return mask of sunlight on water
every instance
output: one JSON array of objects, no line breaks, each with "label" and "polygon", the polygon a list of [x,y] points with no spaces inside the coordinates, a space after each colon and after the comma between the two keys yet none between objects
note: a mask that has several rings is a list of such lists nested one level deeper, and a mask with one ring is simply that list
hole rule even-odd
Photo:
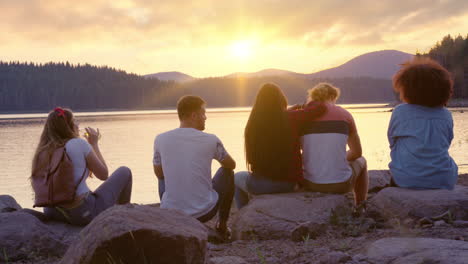
[{"label": "sunlight on water", "polygon": [[[173,110],[163,110],[161,111],[147,111],[110,113],[78,113],[77,118],[81,128],[89,126],[99,128],[103,136],[101,140],[101,150],[111,171],[123,165],[131,167],[134,177],[132,202],[139,203],[154,203],[159,201],[157,194],[157,182],[153,173],[152,164],[153,140],[157,134],[178,127],[177,113]],[[32,192],[28,179],[30,172],[31,160],[40,135],[44,120],[45,114],[38,114],[30,115],[23,114],[11,116],[0,115],[0,165],[2,169],[0,173],[0,194],[11,194],[24,207],[32,207]],[[391,114],[387,108],[367,108],[354,109],[350,107],[356,122],[363,146],[363,152],[368,161],[369,169],[386,169],[389,161],[389,153],[386,135],[388,124]],[[232,108],[228,109],[210,109],[207,115],[206,132],[216,134],[223,142],[227,150],[238,163],[236,171],[245,170],[245,165],[243,145],[243,132],[249,113],[249,108]],[[455,125],[455,135],[450,152],[452,156],[460,166],[460,172],[468,172],[468,111],[464,113],[458,112],[453,113]],[[101,182],[96,179],[89,179],[88,183],[91,189],[95,189]],[[219,166],[215,160],[212,167],[213,171]]]},{"label": "sunlight on water", "polygon": [[[96,112],[75,112],[74,110],[74,115],[78,117],[108,116],[139,115],[144,115],[167,114],[176,114],[178,110],[171,109],[169,110],[151,110],[129,111],[118,111]],[[0,120],[5,119],[25,119],[46,118],[49,113],[28,113],[26,114],[0,114]],[[237,112],[245,112],[250,111],[251,107],[234,107],[230,108],[211,108],[207,109],[208,114],[209,113]]]}]

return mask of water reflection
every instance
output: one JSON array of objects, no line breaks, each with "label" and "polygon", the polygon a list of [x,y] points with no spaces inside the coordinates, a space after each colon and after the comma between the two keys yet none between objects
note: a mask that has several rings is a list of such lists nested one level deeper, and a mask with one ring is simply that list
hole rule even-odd
[{"label": "water reflection", "polygon": [[[102,133],[101,150],[111,171],[122,165],[126,165],[132,169],[134,176],[133,195],[132,202],[141,203],[153,203],[158,201],[156,178],[153,173],[152,163],[153,141],[155,136],[160,133],[178,127],[178,120],[175,112],[160,111],[153,113],[144,113],[136,115],[76,115],[81,127],[98,127]],[[11,194],[24,207],[32,207],[32,192],[28,178],[30,174],[31,160],[41,132],[44,117],[28,116],[21,119],[0,119],[0,165],[2,169],[0,173],[0,194]],[[389,121],[391,114],[388,108],[375,108],[369,109],[350,109],[354,116],[363,145],[363,153],[368,161],[369,169],[386,169],[389,161],[389,152],[386,134]],[[247,108],[241,109],[237,108],[227,113],[225,109],[215,111],[211,110],[207,115],[206,132],[216,134],[223,142],[226,148],[237,162],[237,170],[245,170],[245,163],[243,145],[243,132],[249,113]],[[461,165],[460,172],[468,172],[468,155],[466,151],[468,144],[468,112],[463,113],[459,111],[453,113],[455,125],[455,135],[450,152],[456,162]],[[89,179],[90,188],[96,188],[101,182],[96,179]],[[220,166],[214,161],[212,166],[213,172]]]}]

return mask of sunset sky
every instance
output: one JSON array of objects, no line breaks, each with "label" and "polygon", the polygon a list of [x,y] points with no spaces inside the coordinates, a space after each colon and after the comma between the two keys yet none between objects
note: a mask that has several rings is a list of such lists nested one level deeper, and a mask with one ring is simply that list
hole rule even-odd
[{"label": "sunset sky", "polygon": [[468,0],[314,0],[195,0],[191,1],[171,0],[148,1],[144,0],[85,0],[75,1],[53,0],[0,0],[0,60],[7,61],[59,62],[84,63],[106,65],[139,74],[146,74],[164,71],[180,71],[196,77],[218,76],[240,71],[249,72],[269,68],[276,68],[305,73],[310,73],[327,68],[337,66],[358,55],[368,52],[385,49],[394,49],[410,53],[427,51],[433,44],[447,34],[467,36],[468,30]]}]

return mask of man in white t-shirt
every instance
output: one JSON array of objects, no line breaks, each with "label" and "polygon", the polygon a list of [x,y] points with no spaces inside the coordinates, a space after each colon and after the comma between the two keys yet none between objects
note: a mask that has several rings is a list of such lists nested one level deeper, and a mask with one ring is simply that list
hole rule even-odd
[{"label": "man in white t-shirt", "polygon": [[[205,128],[205,103],[203,99],[197,96],[184,96],[177,102],[177,109],[180,122],[180,127],[158,135],[155,140],[153,162],[155,174],[159,181],[159,190],[161,201],[161,208],[176,209],[194,217],[203,222],[210,221],[218,212],[218,222],[216,229],[221,235],[226,235],[228,230],[227,223],[234,193],[234,184],[233,173],[236,163],[227,152],[219,138],[215,135],[202,132]],[[218,160],[222,166],[211,179],[211,164],[213,159]]]}]

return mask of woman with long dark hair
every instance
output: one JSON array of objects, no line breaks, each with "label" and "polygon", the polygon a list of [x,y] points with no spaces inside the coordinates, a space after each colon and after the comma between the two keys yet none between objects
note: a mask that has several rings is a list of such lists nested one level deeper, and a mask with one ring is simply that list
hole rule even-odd
[{"label": "woman with long dark hair", "polygon": [[[52,155],[58,148],[65,147],[65,151],[73,165],[73,181],[76,188],[75,196],[74,200],[58,206],[52,206],[44,207],[44,213],[49,219],[67,222],[76,225],[86,225],[96,216],[101,212],[110,207],[116,204],[124,204],[130,202],[132,183],[132,175],[130,169],[126,167],[120,167],[109,177],[106,163],[100,151],[98,143],[101,136],[99,129],[86,128],[85,139],[80,138],[78,124],[75,119],[71,110],[58,107],[49,113],[41,135],[40,140],[33,159],[31,179],[34,183],[38,171],[48,168],[52,161]],[[86,179],[92,174],[104,182],[100,187],[93,192],[89,189],[86,183]]]},{"label": "woman with long dark hair", "polygon": [[280,88],[274,84],[269,83],[262,86],[257,95],[245,129],[245,152],[248,171],[235,173],[235,198],[238,209],[244,206],[249,202],[248,194],[261,194],[293,192],[297,183],[302,179],[302,161],[300,152],[299,135],[299,128],[295,126],[295,119],[306,116],[310,119],[314,119],[325,111],[323,106],[313,103],[304,109],[298,111],[287,111],[287,100]]}]

